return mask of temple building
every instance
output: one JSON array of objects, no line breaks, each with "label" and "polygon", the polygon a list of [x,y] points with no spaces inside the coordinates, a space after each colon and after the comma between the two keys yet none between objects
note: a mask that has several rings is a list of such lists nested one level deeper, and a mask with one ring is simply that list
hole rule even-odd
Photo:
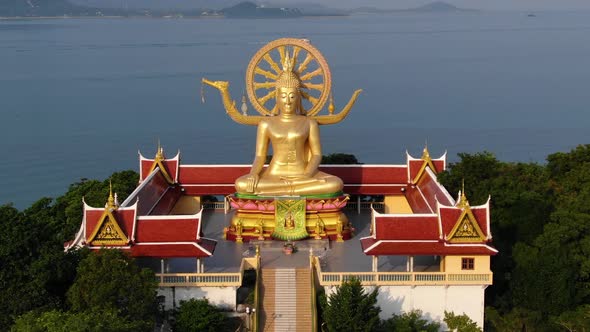
[{"label": "temple building", "polygon": [[[104,247],[124,250],[155,271],[159,282],[159,292],[167,308],[173,308],[184,299],[207,297],[211,303],[237,311],[248,308],[247,329],[255,331],[319,331],[316,295],[322,287],[329,296],[346,280],[356,278],[369,290],[378,286],[382,320],[403,312],[419,310],[429,319],[443,324],[444,311],[467,315],[483,328],[485,288],[493,283],[489,257],[499,253],[492,246],[489,199],[484,205],[470,206],[464,188],[455,198],[437,181],[437,174],[446,169],[446,155],[432,159],[426,146],[418,159],[406,154],[406,163],[399,165],[320,165],[321,151],[317,127],[342,121],[358,97],[359,89],[340,113],[336,113],[331,99],[328,115],[318,115],[330,92],[330,72],[321,54],[305,40],[284,38],[270,43],[255,55],[247,71],[248,95],[260,116],[247,115],[247,107],[237,110],[227,90],[228,82],[202,80],[218,89],[227,112],[238,123],[258,126],[255,158],[252,165],[182,164],[179,153],[168,159],[160,146],[152,159],[139,155],[139,185],[120,205],[112,191],[104,207],[90,207],[84,203],[84,216],[74,240],[65,244],[66,250],[85,246],[93,250]],[[270,144],[273,149],[273,158],[268,164],[265,159]],[[266,89],[262,96],[257,89]],[[317,62],[317,68],[307,68]]]}]

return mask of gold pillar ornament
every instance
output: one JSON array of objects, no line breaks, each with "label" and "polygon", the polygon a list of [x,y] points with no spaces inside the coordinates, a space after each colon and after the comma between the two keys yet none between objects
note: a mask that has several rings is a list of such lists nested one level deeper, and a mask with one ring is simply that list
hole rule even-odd
[{"label": "gold pillar ornament", "polygon": [[[319,125],[334,124],[340,122],[347,116],[361,91],[356,90],[348,103],[341,112],[334,114],[332,105],[328,115],[318,115],[330,97],[331,85],[331,75],[327,62],[319,51],[306,40],[291,38],[283,38],[271,42],[260,49],[252,58],[246,71],[246,89],[251,104],[261,116],[252,116],[239,112],[228,91],[229,83],[222,81],[210,81],[204,78],[201,82],[216,88],[220,91],[225,109],[232,119],[238,123],[258,126],[255,156],[250,173],[238,178],[235,183],[237,195],[274,196],[305,196],[341,194],[343,186],[341,179],[318,170],[322,155],[319,132]],[[271,144],[274,154],[268,168],[263,167]]]},{"label": "gold pillar ornament", "polygon": [[236,242],[238,243],[242,243],[243,238],[242,237],[242,221],[240,220],[239,219],[236,223],[235,227],[236,229]]}]

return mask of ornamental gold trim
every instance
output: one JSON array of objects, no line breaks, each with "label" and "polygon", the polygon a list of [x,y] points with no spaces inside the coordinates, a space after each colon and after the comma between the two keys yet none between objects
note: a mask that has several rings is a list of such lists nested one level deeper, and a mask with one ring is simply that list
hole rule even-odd
[{"label": "ornamental gold trim", "polygon": [[437,172],[436,168],[434,164],[427,148],[426,146],[423,151],[423,154],[421,158],[423,160],[423,164],[422,164],[420,169],[417,174],[413,179],[413,183],[417,183],[424,173],[426,169],[427,166],[429,166],[433,172]]},{"label": "ornamental gold trim", "polygon": [[95,245],[102,246],[113,246],[126,245],[129,241],[127,237],[120,227],[110,208],[106,207],[95,228],[88,240],[88,243],[93,246]]},{"label": "ornamental gold trim", "polygon": [[454,243],[479,242],[485,242],[486,239],[478,223],[469,206],[464,207],[462,212],[450,233],[447,238],[449,242]]},{"label": "ornamental gold trim", "polygon": [[159,167],[160,172],[161,172],[165,179],[167,183],[171,185],[175,183],[173,179],[168,172],[163,162],[165,159],[162,146],[158,146],[158,149],[156,155],[148,173],[149,174],[150,174],[154,171],[156,167]]}]

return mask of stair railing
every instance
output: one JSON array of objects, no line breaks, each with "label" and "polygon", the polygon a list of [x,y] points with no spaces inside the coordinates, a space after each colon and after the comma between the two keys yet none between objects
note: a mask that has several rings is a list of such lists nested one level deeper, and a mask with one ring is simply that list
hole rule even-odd
[{"label": "stair railing", "polygon": [[260,299],[261,275],[261,264],[260,249],[259,245],[256,245],[256,280],[254,292],[254,307],[253,319],[251,329],[253,332],[257,332],[259,323],[260,307]]},{"label": "stair railing", "polygon": [[312,327],[311,332],[317,332],[318,323],[317,310],[317,301],[315,275],[316,275],[315,270],[315,266],[314,262],[315,258],[311,247],[309,251],[310,267],[310,271],[311,293],[311,309]]}]

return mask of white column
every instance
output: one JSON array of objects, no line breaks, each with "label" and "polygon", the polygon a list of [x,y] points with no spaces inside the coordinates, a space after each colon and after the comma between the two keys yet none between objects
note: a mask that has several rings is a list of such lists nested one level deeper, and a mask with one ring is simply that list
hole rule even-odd
[{"label": "white column", "polygon": [[201,273],[201,262],[200,258],[197,258],[196,261],[196,273]]},{"label": "white column", "polygon": [[372,266],[373,264],[372,271],[374,272],[378,272],[378,256],[376,255],[374,256],[373,257],[373,262]]},{"label": "white column", "polygon": [[163,274],[165,273],[165,260],[163,259],[161,259],[160,269],[160,273]]},{"label": "white column", "polygon": [[361,212],[361,200],[360,195],[357,195],[357,214],[360,214]]}]

